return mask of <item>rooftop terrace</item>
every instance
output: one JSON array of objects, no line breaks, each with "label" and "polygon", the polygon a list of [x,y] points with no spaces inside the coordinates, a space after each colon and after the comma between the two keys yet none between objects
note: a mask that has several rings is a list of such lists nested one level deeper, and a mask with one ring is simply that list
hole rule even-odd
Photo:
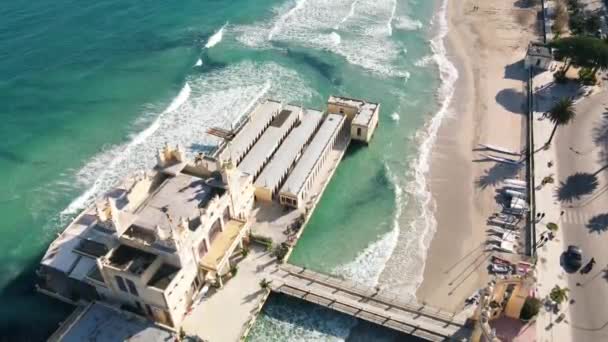
[{"label": "rooftop terrace", "polygon": [[125,245],[119,245],[112,253],[109,259],[110,264],[117,268],[131,273],[137,275],[141,275],[154,261],[157,256],[153,254]]},{"label": "rooftop terrace", "polygon": [[194,219],[200,216],[200,208],[205,208],[212,198],[217,195],[221,196],[226,190],[210,186],[206,180],[185,174],[180,174],[176,176],[168,178],[135,212],[137,216],[134,225],[129,228],[134,234],[136,230],[142,234],[142,238],[146,238],[142,232],[147,229],[153,232],[157,225],[167,227],[171,224],[167,216],[169,215],[174,221],[180,218]]},{"label": "rooftop terrace", "polygon": [[167,287],[180,270],[180,268],[169,264],[163,263],[157,271],[150,280],[147,285],[163,290],[167,288]]}]

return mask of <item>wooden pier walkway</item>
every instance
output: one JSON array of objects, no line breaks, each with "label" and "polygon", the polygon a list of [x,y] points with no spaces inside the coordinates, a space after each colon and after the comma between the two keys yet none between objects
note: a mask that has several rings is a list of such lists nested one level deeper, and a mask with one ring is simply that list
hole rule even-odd
[{"label": "wooden pier walkway", "polygon": [[272,291],[295,297],[320,305],[408,334],[432,341],[442,341],[446,340],[467,341],[471,331],[465,326],[466,318],[464,314],[454,314],[450,313],[412,302],[403,301],[399,296],[383,291],[378,291],[357,284],[288,264],[284,264],[272,271],[269,280],[271,280],[270,287]]}]

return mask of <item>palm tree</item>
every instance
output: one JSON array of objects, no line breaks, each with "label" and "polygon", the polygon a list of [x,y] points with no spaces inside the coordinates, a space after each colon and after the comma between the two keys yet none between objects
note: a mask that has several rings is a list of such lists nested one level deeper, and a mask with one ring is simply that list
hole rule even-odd
[{"label": "palm tree", "polygon": [[558,304],[562,303],[563,301],[568,299],[568,295],[569,289],[567,288],[562,288],[557,285],[555,285],[555,286],[551,291],[549,296],[552,300]]},{"label": "palm tree", "polygon": [[555,125],[549,139],[545,145],[547,147],[549,146],[553,138],[555,133],[558,126],[567,124],[574,119],[576,113],[574,109],[574,105],[572,99],[568,98],[562,98],[552,107],[548,113],[549,120]]}]

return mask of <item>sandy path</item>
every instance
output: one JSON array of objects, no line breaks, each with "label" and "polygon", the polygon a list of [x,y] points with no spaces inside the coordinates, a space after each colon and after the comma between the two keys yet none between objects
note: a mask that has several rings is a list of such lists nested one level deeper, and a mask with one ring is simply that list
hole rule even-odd
[{"label": "sandy path", "polygon": [[[459,74],[452,114],[442,125],[433,153],[430,184],[436,206],[437,231],[432,241],[425,267],[424,280],[417,293],[418,299],[431,305],[453,311],[462,308],[464,300],[488,280],[486,268],[488,255],[483,252],[485,237],[486,218],[498,208],[494,200],[495,187],[503,179],[516,176],[518,170],[484,162],[471,162],[480,157],[472,151],[479,143],[493,144],[512,150],[520,150],[523,146],[525,118],[523,114],[525,106],[523,59],[528,42],[535,39],[535,10],[517,7],[520,1],[508,0],[492,0],[480,1],[467,0],[463,1],[450,1],[448,18],[450,30],[448,43],[451,60],[457,64]],[[473,6],[479,6],[479,10],[474,11]]]}]

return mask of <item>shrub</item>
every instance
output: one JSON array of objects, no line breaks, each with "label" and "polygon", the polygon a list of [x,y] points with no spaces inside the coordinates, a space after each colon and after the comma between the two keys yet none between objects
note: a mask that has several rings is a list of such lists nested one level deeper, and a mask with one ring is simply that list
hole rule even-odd
[{"label": "shrub", "polygon": [[230,271],[233,277],[236,276],[236,275],[238,271],[238,266],[234,265],[232,265],[230,269]]},{"label": "shrub", "polygon": [[553,232],[556,232],[557,231],[559,227],[556,223],[551,222],[546,224],[547,229],[548,229]]},{"label": "shrub", "polygon": [[520,319],[522,320],[526,320],[526,321],[531,319],[537,315],[540,309],[542,303],[539,299],[532,297],[528,297],[524,303],[524,304],[520,313]]},{"label": "shrub", "polygon": [[266,250],[268,251],[272,249],[273,242],[272,238],[268,237],[262,235],[250,234],[250,239],[255,242],[265,246]]},{"label": "shrub", "polygon": [[554,181],[553,177],[549,176],[545,176],[547,177],[544,177],[542,181],[542,185],[549,184],[553,184],[554,182]]},{"label": "shrub", "polygon": [[279,261],[283,261],[283,260],[288,252],[289,250],[289,245],[286,243],[284,242],[274,248],[273,254],[276,256]]},{"label": "shrub", "polygon": [[558,70],[553,74],[555,82],[559,84],[562,84],[567,82],[566,73],[562,70]]},{"label": "shrub", "polygon": [[553,289],[551,291],[549,296],[551,300],[560,305],[563,301],[568,299],[568,295],[569,289],[567,288],[560,288],[559,286],[555,285]]},{"label": "shrub", "polygon": [[584,85],[594,85],[598,82],[597,81],[595,74],[591,68],[581,68],[579,72],[579,81]]}]

